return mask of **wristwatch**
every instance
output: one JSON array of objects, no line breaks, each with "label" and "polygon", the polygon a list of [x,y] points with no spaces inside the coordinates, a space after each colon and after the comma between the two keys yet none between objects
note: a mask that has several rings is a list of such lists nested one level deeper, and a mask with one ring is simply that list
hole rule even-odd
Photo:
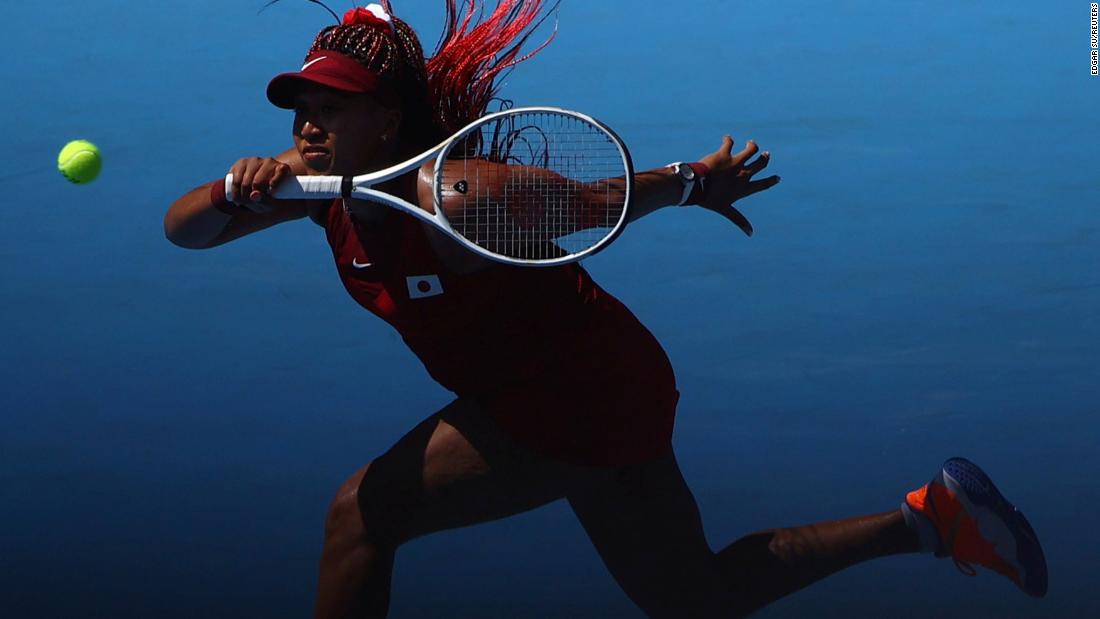
[{"label": "wristwatch", "polygon": [[702,189],[706,171],[706,166],[700,163],[691,164],[683,162],[675,162],[665,166],[672,169],[678,177],[683,187],[683,191],[680,202],[677,204],[681,206],[686,205],[697,185]]}]

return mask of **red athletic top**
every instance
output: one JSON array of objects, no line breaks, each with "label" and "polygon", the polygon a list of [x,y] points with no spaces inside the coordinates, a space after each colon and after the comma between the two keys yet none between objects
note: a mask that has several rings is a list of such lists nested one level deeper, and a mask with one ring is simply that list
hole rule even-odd
[{"label": "red athletic top", "polygon": [[[562,444],[541,445],[541,451],[580,462],[617,464],[649,457],[667,447],[677,393],[670,364],[656,340],[622,303],[600,288],[578,263],[544,269],[494,264],[468,275],[453,274],[438,258],[419,220],[393,209],[378,226],[365,226],[355,221],[339,199],[327,210],[325,228],[340,278],[352,298],[394,327],[435,380],[456,394],[480,399],[510,435],[538,449],[532,442],[555,440],[574,444],[569,450]],[[533,402],[541,396],[548,410],[540,414]],[[652,415],[636,410],[651,402]],[[576,433],[592,434],[577,444]],[[612,396],[621,406],[606,402]],[[603,424],[593,424],[598,413]]]},{"label": "red athletic top", "polygon": [[328,210],[326,232],[342,282],[356,301],[394,327],[436,380],[455,393],[479,393],[499,387],[502,379],[529,379],[546,369],[546,357],[558,351],[549,345],[564,329],[580,327],[592,314],[604,293],[578,264],[546,268],[517,267],[495,263],[473,274],[455,275],[439,260],[419,220],[396,210],[389,212],[381,225],[374,228],[357,224],[339,200]]}]

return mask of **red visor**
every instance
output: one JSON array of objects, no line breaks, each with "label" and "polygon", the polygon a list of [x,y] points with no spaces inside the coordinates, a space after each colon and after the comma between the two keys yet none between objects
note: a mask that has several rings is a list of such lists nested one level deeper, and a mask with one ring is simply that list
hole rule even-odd
[{"label": "red visor", "polygon": [[281,74],[272,79],[267,88],[267,97],[275,106],[286,109],[293,109],[297,92],[304,83],[309,82],[352,93],[372,93],[377,91],[380,85],[380,77],[355,60],[338,52],[326,51],[316,51],[308,56],[301,70],[297,72]]}]

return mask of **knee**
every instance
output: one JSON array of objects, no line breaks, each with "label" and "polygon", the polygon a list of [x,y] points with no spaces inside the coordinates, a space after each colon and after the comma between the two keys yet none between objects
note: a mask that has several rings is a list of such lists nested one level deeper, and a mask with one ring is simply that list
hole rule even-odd
[{"label": "knee", "polygon": [[345,538],[349,541],[357,541],[366,536],[358,504],[358,485],[363,476],[369,468],[369,464],[356,471],[342,483],[329,505],[325,519],[325,534],[326,542]]},{"label": "knee", "polygon": [[329,506],[325,521],[325,540],[345,539],[350,542],[395,547],[406,541],[404,531],[411,502],[405,495],[409,494],[398,480],[389,479],[379,462],[371,462],[355,472],[343,482]]}]

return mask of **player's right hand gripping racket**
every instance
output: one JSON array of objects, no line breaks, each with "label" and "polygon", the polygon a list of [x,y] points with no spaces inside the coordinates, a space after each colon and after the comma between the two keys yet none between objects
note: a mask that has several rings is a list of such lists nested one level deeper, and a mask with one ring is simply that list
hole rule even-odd
[{"label": "player's right hand gripping racket", "polygon": [[[378,202],[413,215],[447,233],[474,252],[498,262],[528,266],[548,266],[577,261],[606,247],[627,224],[633,180],[632,162],[623,141],[608,127],[587,115],[558,108],[530,107],[491,113],[466,126],[444,142],[407,161],[375,172],[357,176],[299,176],[283,180],[271,195],[278,199],[354,198]],[[420,167],[435,157],[432,212],[392,195],[376,190],[371,187]],[[226,176],[227,198],[231,200],[232,175]]]}]

